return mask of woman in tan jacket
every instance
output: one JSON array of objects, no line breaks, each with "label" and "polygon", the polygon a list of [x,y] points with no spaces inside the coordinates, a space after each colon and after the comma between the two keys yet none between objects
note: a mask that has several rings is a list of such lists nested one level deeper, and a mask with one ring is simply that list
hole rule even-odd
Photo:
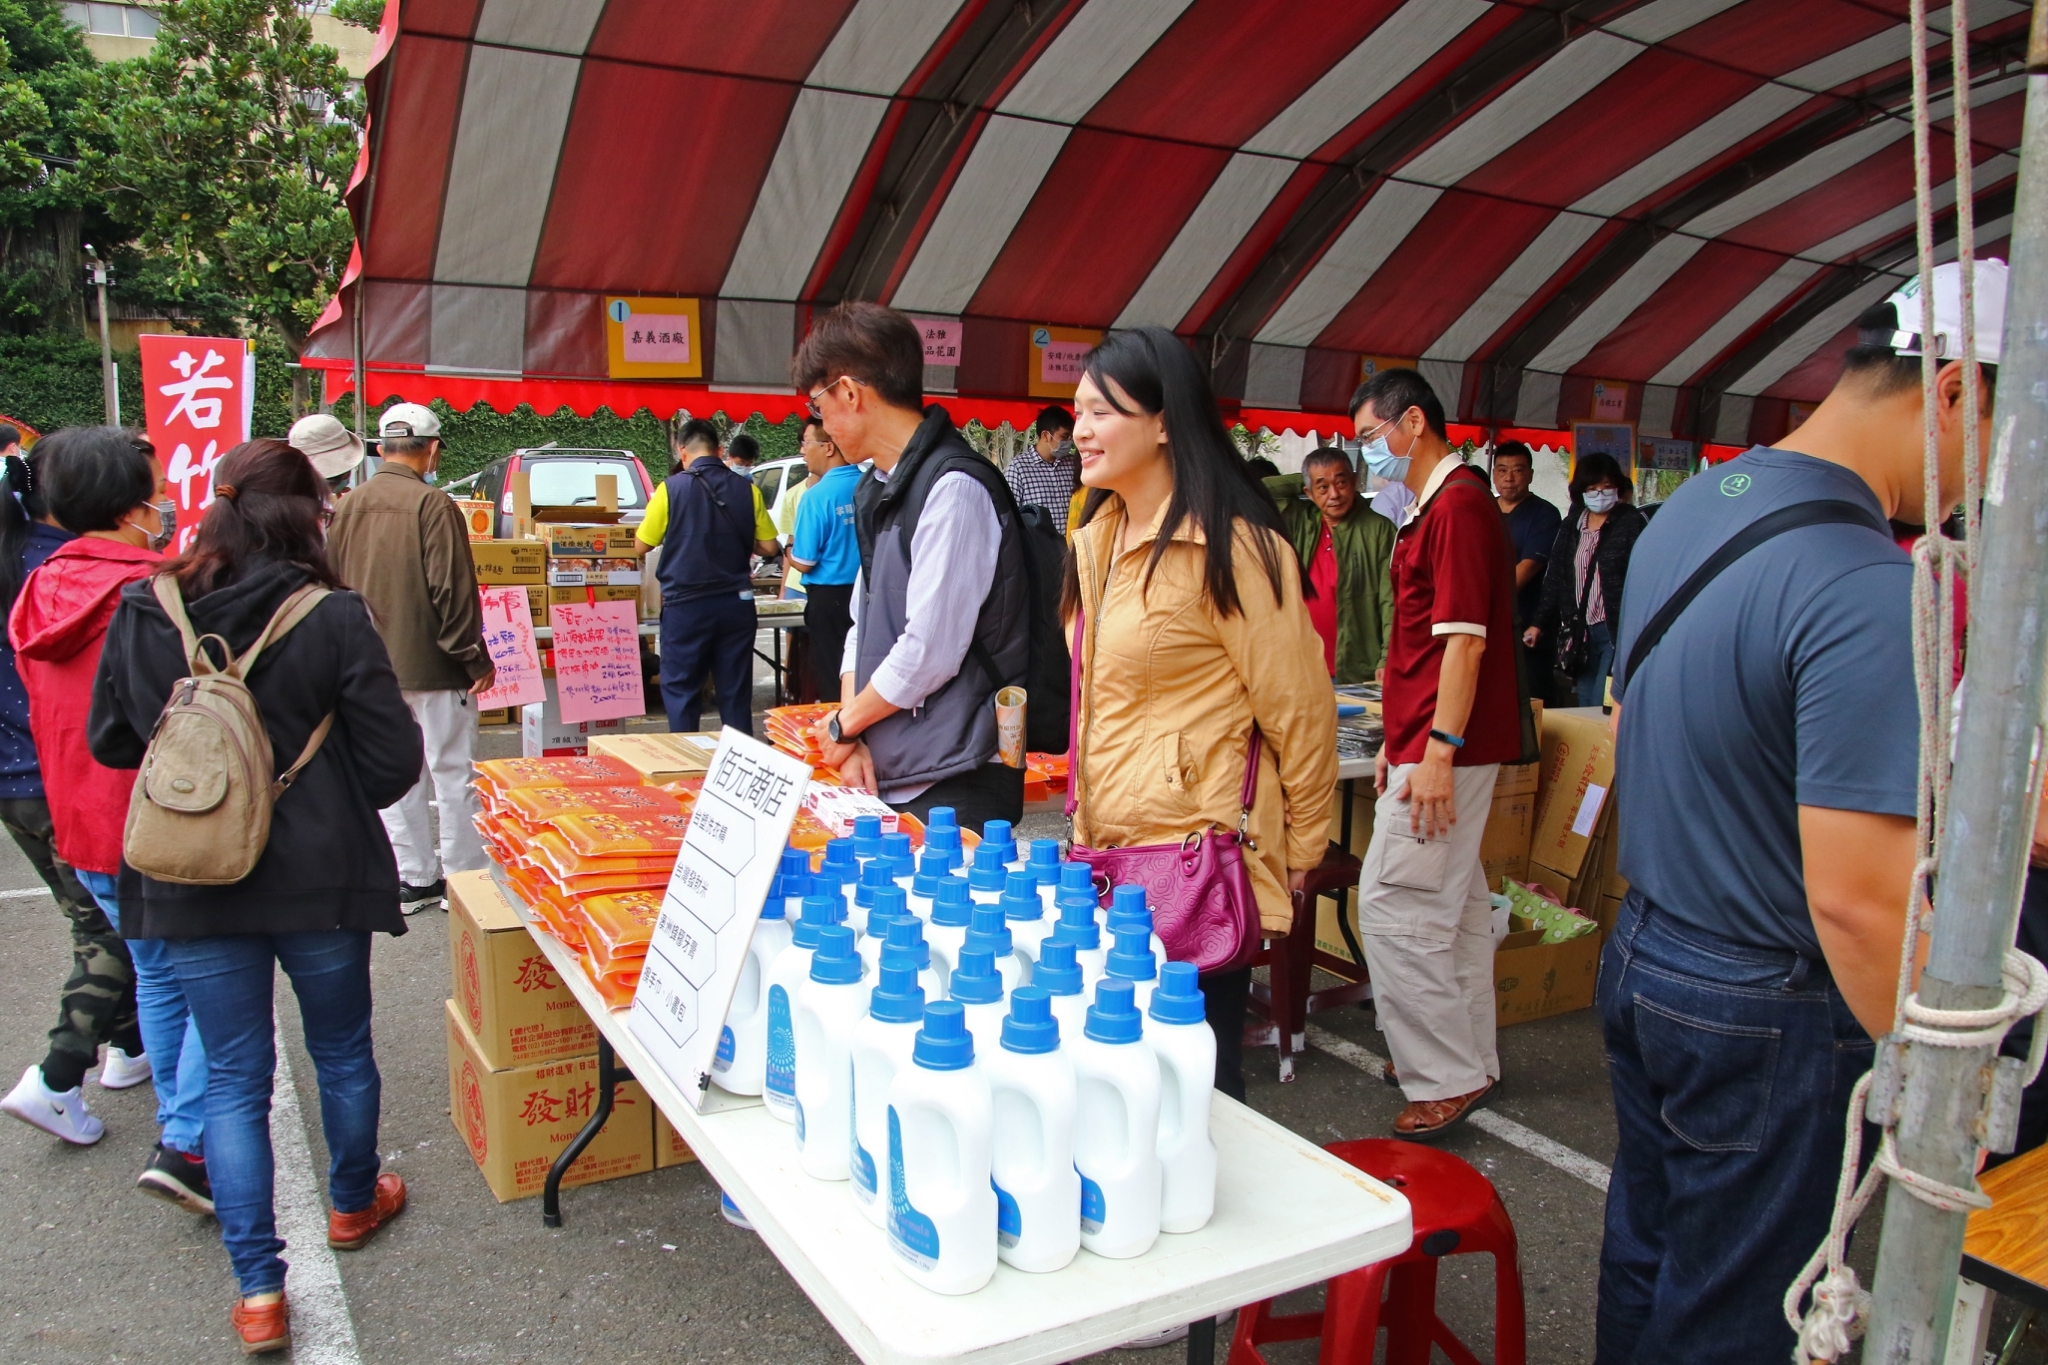
[{"label": "woman in tan jacket", "polygon": [[[1280,937],[1291,927],[1290,893],[1324,856],[1336,781],[1335,704],[1320,644],[1303,604],[1299,572],[1273,506],[1229,440],[1203,374],[1184,344],[1162,328],[1113,334],[1084,358],[1074,437],[1088,499],[1071,544],[1063,607],[1070,630],[1077,610],[1083,621],[1073,774],[1075,840],[1094,847],[1174,842],[1211,827],[1236,828],[1250,734],[1255,723],[1264,739],[1246,858],[1265,934]],[[1218,1038],[1217,1088],[1242,1099],[1241,1036],[1250,978],[1249,968],[1203,978],[1208,1018]]]}]

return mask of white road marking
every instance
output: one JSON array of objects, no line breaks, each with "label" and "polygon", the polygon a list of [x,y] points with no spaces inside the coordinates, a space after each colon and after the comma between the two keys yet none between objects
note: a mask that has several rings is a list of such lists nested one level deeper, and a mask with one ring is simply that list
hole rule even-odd
[{"label": "white road marking", "polygon": [[[1490,1109],[1481,1109],[1467,1120],[1475,1127],[1536,1157],[1604,1192],[1609,1188],[1610,1168],[1595,1160]],[[1386,1061],[1362,1047],[1311,1024],[1306,1032],[1311,1045],[1377,1078],[1381,1073]]]},{"label": "white road marking", "polygon": [[276,1066],[271,1128],[275,1165],[274,1201],[277,1231],[287,1244],[289,1267],[287,1284],[293,1339],[292,1358],[296,1365],[362,1365],[336,1257],[327,1244],[327,1210],[320,1195],[292,1072],[286,1040],[280,1029],[276,1039]]},{"label": "white road marking", "polygon": [[0,891],[0,899],[29,899],[43,897],[48,897],[52,895],[46,887],[9,890]]}]

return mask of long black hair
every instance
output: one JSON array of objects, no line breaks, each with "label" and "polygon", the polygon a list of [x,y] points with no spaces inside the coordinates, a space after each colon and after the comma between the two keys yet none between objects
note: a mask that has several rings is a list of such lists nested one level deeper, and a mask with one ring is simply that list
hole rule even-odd
[{"label": "long black hair", "polygon": [[315,583],[331,588],[344,587],[325,556],[323,519],[327,506],[327,487],[304,454],[279,439],[263,438],[236,445],[222,459],[212,474],[214,498],[205,513],[190,549],[167,567],[189,601],[239,580],[246,570],[260,562],[282,562],[300,566]]},{"label": "long black hair", "polygon": [[0,619],[9,616],[26,576],[24,557],[34,523],[49,514],[38,476],[46,469],[52,449],[46,440],[36,445],[26,457],[18,453],[8,455],[0,472]]},{"label": "long black hair", "polygon": [[[1081,370],[1117,411],[1131,414],[1118,393],[1147,415],[1162,417],[1174,486],[1146,567],[1147,583],[1177,529],[1186,520],[1204,535],[1205,589],[1216,609],[1225,616],[1241,613],[1242,604],[1232,562],[1237,522],[1274,534],[1250,536],[1277,605],[1283,600],[1282,564],[1276,548],[1285,538],[1278,511],[1224,429],[1206,376],[1185,343],[1162,327],[1150,326],[1112,334],[1085,355]],[[1062,611],[1071,615],[1080,605],[1078,567],[1070,546],[1062,594]],[[1109,495],[1107,489],[1090,489],[1080,521],[1086,525]]]}]

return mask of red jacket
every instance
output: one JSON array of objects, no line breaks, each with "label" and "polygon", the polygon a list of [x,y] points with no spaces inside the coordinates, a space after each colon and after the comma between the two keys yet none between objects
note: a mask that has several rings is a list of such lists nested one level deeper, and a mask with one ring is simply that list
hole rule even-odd
[{"label": "red jacket", "polygon": [[24,583],[9,621],[9,634],[29,698],[30,722],[51,813],[57,854],[74,868],[113,875],[120,871],[124,828],[136,770],[106,768],[93,759],[87,745],[87,723],[94,681],[106,633],[124,586],[151,574],[163,561],[157,552],[97,537],[82,536],[59,547]]}]

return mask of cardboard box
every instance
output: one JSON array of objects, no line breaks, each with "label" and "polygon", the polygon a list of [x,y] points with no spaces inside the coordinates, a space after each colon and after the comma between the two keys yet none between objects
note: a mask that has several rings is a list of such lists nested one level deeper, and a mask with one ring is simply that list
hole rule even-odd
[{"label": "cardboard box", "polygon": [[1541,763],[1524,764],[1505,764],[1500,767],[1494,790],[1494,798],[1513,795],[1535,795],[1539,788]]},{"label": "cardboard box", "polygon": [[1501,794],[1497,792],[1492,802],[1480,849],[1481,858],[1490,889],[1499,892],[1502,879],[1509,877],[1522,881],[1527,871],[1536,800],[1534,792]]},{"label": "cardboard box", "polygon": [[551,587],[630,586],[637,588],[641,585],[641,567],[638,558],[609,559],[556,557],[548,560],[547,581]]},{"label": "cardboard box", "polygon": [[1618,871],[1618,859],[1620,846],[1619,811],[1609,818],[1608,828],[1603,837],[1603,855],[1597,865],[1594,880],[1601,896],[1619,898],[1626,895],[1629,888],[1628,880]]},{"label": "cardboard box", "polygon": [[1552,899],[1561,904],[1570,905],[1575,903],[1571,893],[1571,880],[1552,870],[1532,862],[1527,869],[1527,875],[1517,879],[1527,885],[1541,890]]},{"label": "cardboard box", "polygon": [[623,602],[638,603],[641,591],[637,585],[620,586],[550,587],[545,590],[549,605],[568,603],[581,604],[589,602]]},{"label": "cardboard box", "polygon": [[1540,928],[1512,932],[1499,944],[1494,957],[1497,1026],[1505,1026],[1587,1008],[1593,1004],[1603,934],[1593,933],[1560,944],[1542,944]]},{"label": "cardboard box", "polygon": [[623,720],[618,718],[570,723],[561,720],[551,684],[548,697],[544,702],[526,704],[521,711],[521,757],[573,756],[587,753],[590,736],[605,733],[617,733],[623,730]]},{"label": "cardboard box", "polygon": [[463,514],[468,527],[468,534],[472,542],[490,540],[495,536],[496,508],[490,500],[452,499]]},{"label": "cardboard box", "polygon": [[480,726],[491,725],[506,725],[515,723],[512,708],[502,707],[493,709],[479,711],[477,720]]},{"label": "cardboard box", "polygon": [[[507,1069],[491,1069],[451,1000],[446,1011],[452,1120],[498,1201],[507,1202],[541,1193],[550,1166],[596,1111],[598,1063],[594,1055]],[[654,1168],[653,1106],[637,1080],[615,1083],[613,1110],[605,1125],[564,1176],[563,1186],[576,1186],[645,1172]]]},{"label": "cardboard box", "polygon": [[537,586],[544,585],[546,573],[546,549],[540,542],[509,540],[483,540],[470,543],[476,579],[480,584],[499,585],[523,584]]},{"label": "cardboard box", "polygon": [[1614,779],[1614,749],[1604,716],[1549,710],[1544,716],[1542,736],[1543,756],[1529,861],[1575,878],[1579,874],[1588,845],[1602,830],[1613,803],[1609,800]]},{"label": "cardboard box", "polygon": [[597,1031],[487,870],[451,874],[447,877],[450,936],[451,1003],[491,1069],[500,1070],[593,1053],[597,1044]]},{"label": "cardboard box", "polygon": [[655,1128],[654,1145],[654,1164],[656,1169],[664,1169],[697,1161],[698,1159],[660,1110],[656,1107],[654,1115]]},{"label": "cardboard box", "polygon": [[605,733],[590,735],[587,750],[593,755],[611,756],[625,763],[639,773],[643,782],[657,784],[704,774],[708,769],[716,742],[715,738],[705,741],[670,733]]},{"label": "cardboard box", "polygon": [[1598,909],[1585,912],[1599,924],[1602,941],[1612,933],[1622,904],[1622,897],[1612,896],[1603,896],[1599,902]]},{"label": "cardboard box", "polygon": [[536,528],[550,557],[591,558],[638,558],[634,543],[637,527],[618,525],[582,525],[551,523],[541,523]]}]

